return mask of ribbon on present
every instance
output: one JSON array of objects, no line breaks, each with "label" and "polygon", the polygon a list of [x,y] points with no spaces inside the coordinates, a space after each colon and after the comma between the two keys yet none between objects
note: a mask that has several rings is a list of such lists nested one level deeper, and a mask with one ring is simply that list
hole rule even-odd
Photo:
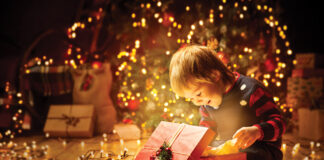
[{"label": "ribbon on present", "polygon": [[[177,138],[183,130],[185,126],[186,125],[182,123],[178,128],[174,135],[171,137],[168,143],[169,147],[171,147]],[[179,154],[191,157],[191,156],[192,155],[183,153],[177,152],[173,152],[172,150],[172,153]],[[159,149],[160,148],[148,147],[143,147],[146,149],[155,150],[155,151]]]},{"label": "ribbon on present", "polygon": [[69,116],[65,114],[62,114],[63,118],[66,122],[67,127],[69,125],[76,126],[77,124],[80,120],[80,118],[72,116]]},{"label": "ribbon on present", "polygon": [[[66,127],[66,131],[65,129],[67,137],[70,137],[68,132],[68,128],[70,125],[75,127],[80,120],[80,118],[72,116],[69,116],[65,114],[62,114],[62,116],[63,118],[61,119],[65,120]],[[71,115],[72,106],[70,108],[70,113]]]}]

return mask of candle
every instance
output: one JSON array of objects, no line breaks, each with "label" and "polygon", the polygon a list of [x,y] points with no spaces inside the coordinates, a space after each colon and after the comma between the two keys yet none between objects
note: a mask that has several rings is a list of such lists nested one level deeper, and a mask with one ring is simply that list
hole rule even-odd
[{"label": "candle", "polygon": [[100,141],[100,146],[103,147],[104,143],[103,141]]},{"label": "candle", "polygon": [[306,156],[303,160],[308,160],[310,159]]},{"label": "candle", "polygon": [[32,144],[32,148],[34,151],[37,147],[36,144]]},{"label": "candle", "polygon": [[298,143],[296,144],[295,144],[292,150],[292,154],[293,158],[298,152],[300,147],[300,144]]},{"label": "candle", "polygon": [[282,152],[285,153],[286,151],[286,144],[284,142],[281,147]]},{"label": "candle", "polygon": [[104,153],[104,150],[100,150],[100,158],[104,158],[104,155],[103,157]]},{"label": "candle", "polygon": [[316,144],[316,147],[320,148],[318,147],[320,147],[320,143],[318,141]]},{"label": "candle", "polygon": [[314,144],[314,141],[311,141],[310,144],[310,149],[313,150],[314,146],[315,142]]},{"label": "candle", "polygon": [[66,145],[66,143],[65,139],[62,143],[62,144],[65,148]]},{"label": "candle", "polygon": [[311,153],[310,157],[313,159],[315,159],[316,158],[315,151],[311,151]]},{"label": "candle", "polygon": [[80,144],[83,149],[85,145],[84,141],[81,141],[81,144]]},{"label": "candle", "polygon": [[139,140],[137,140],[137,145],[140,145],[141,143],[141,141]]},{"label": "candle", "polygon": [[120,139],[120,143],[123,147],[124,143],[124,140],[122,139]]}]

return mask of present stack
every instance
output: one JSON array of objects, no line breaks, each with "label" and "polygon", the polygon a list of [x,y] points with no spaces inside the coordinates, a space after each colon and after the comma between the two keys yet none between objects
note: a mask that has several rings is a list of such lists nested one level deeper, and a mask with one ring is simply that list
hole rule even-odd
[{"label": "present stack", "polygon": [[296,109],[299,108],[320,108],[321,101],[323,98],[323,88],[324,68],[317,68],[315,64],[319,64],[317,62],[321,60],[321,58],[318,58],[316,54],[309,54],[296,54],[297,63],[295,68],[292,72],[292,76],[287,79],[287,95],[286,100],[288,105]]},{"label": "present stack", "polygon": [[324,116],[323,107],[324,101],[323,90],[324,68],[321,68],[323,56],[317,54],[311,53],[306,54],[296,54],[296,59],[297,63],[295,67],[292,71],[292,76],[287,79],[287,94],[286,101],[288,106],[293,107],[296,111],[296,115],[292,117],[298,124],[298,133],[299,137],[315,140],[319,140],[324,138],[324,134],[323,125],[323,118],[319,118]]}]

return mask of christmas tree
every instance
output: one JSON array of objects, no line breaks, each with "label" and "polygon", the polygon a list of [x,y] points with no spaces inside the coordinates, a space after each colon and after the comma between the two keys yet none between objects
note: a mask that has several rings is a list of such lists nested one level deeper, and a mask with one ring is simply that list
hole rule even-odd
[{"label": "christmas tree", "polygon": [[278,17],[281,11],[276,8],[276,1],[253,1],[249,0],[233,1],[177,1],[173,0],[163,1],[143,1],[122,2],[118,5],[126,6],[130,18],[124,23],[124,27],[128,29],[121,36],[121,48],[116,60],[120,65],[115,73],[119,81],[118,104],[124,111],[125,122],[134,121],[138,124],[148,127],[155,127],[161,120],[198,124],[199,119],[198,108],[185,99],[180,98],[172,92],[169,83],[168,66],[172,54],[183,45],[190,44],[201,44],[206,45],[214,49],[225,64],[232,70],[249,76],[263,82],[265,86],[272,90],[275,96],[274,100],[285,109],[284,94],[285,76],[293,64],[291,60],[292,51],[289,47],[289,42],[286,37],[287,26],[280,23]]}]

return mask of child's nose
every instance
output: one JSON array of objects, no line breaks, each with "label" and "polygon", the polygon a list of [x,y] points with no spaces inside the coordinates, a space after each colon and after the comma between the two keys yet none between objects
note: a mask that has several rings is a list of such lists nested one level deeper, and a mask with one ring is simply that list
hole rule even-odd
[{"label": "child's nose", "polygon": [[192,98],[191,101],[196,105],[200,105],[202,103],[202,99]]}]

